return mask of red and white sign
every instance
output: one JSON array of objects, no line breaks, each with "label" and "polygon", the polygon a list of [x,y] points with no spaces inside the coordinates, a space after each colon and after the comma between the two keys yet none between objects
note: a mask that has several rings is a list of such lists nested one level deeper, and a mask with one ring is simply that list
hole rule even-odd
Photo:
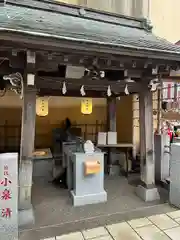
[{"label": "red and white sign", "polygon": [[175,84],[175,82],[164,82],[163,85],[163,101],[165,101],[170,102],[175,101],[179,102],[180,100],[180,85],[179,83]]},{"label": "red and white sign", "polygon": [[12,239],[16,239],[18,235],[18,154],[16,153],[7,153],[3,154],[0,154],[0,237],[1,235],[3,240],[10,239],[9,236],[13,236],[14,238]]},{"label": "red and white sign", "polygon": [[[175,81],[173,82],[174,81],[170,81],[168,82],[164,82],[163,85],[163,101],[172,102],[172,101],[179,102],[180,102],[180,83],[176,83]],[[176,71],[171,71],[170,77],[171,76],[175,76],[180,78],[180,70]],[[175,43],[177,44],[175,45],[180,45],[180,41],[179,41]]]}]

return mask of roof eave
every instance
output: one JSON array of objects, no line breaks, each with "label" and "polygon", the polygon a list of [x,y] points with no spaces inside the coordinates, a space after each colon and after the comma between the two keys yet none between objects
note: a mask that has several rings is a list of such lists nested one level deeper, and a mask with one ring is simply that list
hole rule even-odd
[{"label": "roof eave", "polygon": [[87,19],[115,24],[122,25],[129,27],[143,29],[147,31],[151,31],[152,27],[147,20],[148,19],[142,18],[138,18],[110,12],[84,7],[82,8],[85,10],[85,14],[81,15],[80,10],[82,6],[64,3],[58,1],[50,0],[31,0],[31,4],[28,0],[0,0],[6,2],[6,6],[10,5],[11,6],[22,7],[34,9],[47,12],[47,11],[50,12],[62,14],[74,16],[79,18],[79,17]]},{"label": "roof eave", "polygon": [[[52,35],[48,34],[32,32],[28,32],[19,30],[0,28],[0,40],[9,42],[12,46],[16,46],[21,47],[28,49],[35,48],[44,50],[44,46],[49,51],[53,50],[60,51],[60,49],[69,49],[83,51],[89,51],[97,53],[102,53],[127,56],[138,57],[153,59],[166,60],[180,62],[180,52],[176,52],[163,50],[135,47],[128,45],[119,45],[112,43],[108,43],[100,42],[84,39],[80,40],[78,39]],[[13,38],[13,43],[12,41]]]}]

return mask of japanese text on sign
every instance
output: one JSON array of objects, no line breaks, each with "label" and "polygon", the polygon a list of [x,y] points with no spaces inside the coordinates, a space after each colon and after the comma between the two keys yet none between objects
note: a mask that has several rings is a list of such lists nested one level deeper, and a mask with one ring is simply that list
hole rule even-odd
[{"label": "japanese text on sign", "polygon": [[[12,181],[9,178],[9,170],[7,165],[5,165],[3,170],[4,174],[4,178],[1,180],[0,181],[0,185],[4,187],[4,188],[0,194],[1,198],[0,196],[1,201],[6,201],[11,199],[12,198],[11,193],[11,192],[10,188],[7,188],[11,185]],[[11,218],[12,212],[12,211],[8,206],[7,208],[3,208],[0,210],[1,212],[1,217],[4,218]]]},{"label": "japanese text on sign", "polygon": [[18,153],[2,153],[4,154],[0,154],[0,224],[0,239],[7,240],[14,239],[12,240],[18,239]]}]

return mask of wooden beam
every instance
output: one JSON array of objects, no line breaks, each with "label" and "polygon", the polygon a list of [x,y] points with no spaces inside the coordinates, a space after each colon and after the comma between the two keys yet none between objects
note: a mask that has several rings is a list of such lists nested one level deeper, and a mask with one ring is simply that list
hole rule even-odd
[{"label": "wooden beam", "polygon": [[96,64],[99,69],[108,70],[106,69],[121,70],[127,69],[134,72],[136,71],[141,72],[141,74],[145,71],[150,70],[150,74],[152,75],[152,69],[157,67],[158,65],[158,72],[168,75],[169,71],[167,68],[168,65],[170,68],[174,65],[172,61],[164,61],[164,64],[160,61],[156,60],[147,61],[147,59],[145,58],[141,58],[129,56],[118,56],[99,53],[95,55],[93,53],[89,52],[85,54],[85,52],[77,51],[76,50],[72,52],[72,51],[67,50],[64,52],[59,53],[57,52],[51,52],[39,51],[37,54],[37,69],[42,69],[55,67],[56,67],[58,63],[61,64],[65,64],[63,65],[69,64],[77,66],[87,66],[85,67],[92,66],[94,63],[94,59],[96,59]]},{"label": "wooden beam", "polygon": [[[45,50],[35,49],[32,51],[36,52],[36,71],[41,70],[57,70],[59,64],[79,66],[83,66],[87,67],[92,65],[95,57],[96,57],[97,61],[97,65],[100,70],[121,70],[128,69],[129,72],[133,72],[132,76],[142,75],[143,71],[147,72],[149,69],[149,75],[152,76],[152,68],[158,67],[160,73],[164,76],[169,76],[169,71],[172,67],[175,71],[178,65],[172,61],[166,60],[162,63],[162,61],[155,59],[147,60],[147,58],[143,58],[134,56],[114,55],[109,56],[107,53],[99,52],[95,55],[92,51],[86,52],[74,49],[73,51],[70,49],[56,51],[50,50]],[[0,59],[8,58],[10,62],[10,65],[15,68],[22,68],[24,64],[24,57],[26,52],[26,48],[14,46],[8,47],[4,45],[2,40],[0,40]],[[16,52],[16,55],[13,54]]]},{"label": "wooden beam", "polygon": [[[40,90],[39,88],[38,95],[41,96],[53,96],[70,97],[83,97],[80,93],[80,90],[68,90],[66,94],[64,96],[61,89],[57,89],[51,90],[53,89],[45,89],[41,88]],[[84,97],[97,98],[107,98],[107,93],[105,90],[104,92],[100,91],[88,90],[87,92],[86,90],[86,95]],[[123,93],[119,94],[114,94],[113,92],[111,97],[125,96],[124,95]]]},{"label": "wooden beam", "polygon": [[[50,77],[52,78],[46,77],[37,77],[37,83],[36,85],[38,89],[45,88],[54,90],[58,89],[62,89],[63,82],[65,81],[66,83],[67,89],[72,90],[80,90],[81,86],[84,85],[85,89],[85,90],[89,91],[93,90],[95,91],[99,91],[106,92],[108,87],[110,84],[112,92],[116,94],[123,93],[126,85],[126,81],[109,81],[106,79],[97,80],[87,79],[89,78],[75,79],[57,78]],[[129,92],[134,93],[139,91],[139,84],[135,82],[136,83],[127,83],[129,91]]]}]

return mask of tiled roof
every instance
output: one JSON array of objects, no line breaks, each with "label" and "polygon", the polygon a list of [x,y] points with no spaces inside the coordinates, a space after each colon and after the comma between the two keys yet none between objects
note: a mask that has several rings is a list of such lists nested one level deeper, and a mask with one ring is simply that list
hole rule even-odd
[{"label": "tiled roof", "polygon": [[[78,41],[83,42],[95,43],[101,45],[101,44],[109,46],[110,45],[142,50],[153,50],[159,52],[170,52],[176,54],[180,54],[180,47],[156,36],[149,31],[142,27],[130,26],[120,22],[116,23],[98,20],[91,18],[87,18],[81,15],[76,16],[72,14],[61,13],[54,11],[48,11],[36,8],[27,8],[26,6],[10,5],[7,4],[5,7],[0,7],[0,31],[17,31],[39,36],[42,37],[46,37]],[[97,14],[97,19],[98,19],[98,12]]]}]

